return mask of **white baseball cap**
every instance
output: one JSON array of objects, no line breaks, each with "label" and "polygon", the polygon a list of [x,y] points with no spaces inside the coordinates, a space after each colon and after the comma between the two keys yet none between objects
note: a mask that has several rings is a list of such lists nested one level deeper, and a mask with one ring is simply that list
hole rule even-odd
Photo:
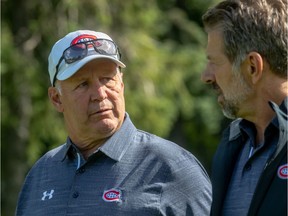
[{"label": "white baseball cap", "polygon": [[[104,52],[100,54],[99,52],[95,51],[95,46],[86,46],[87,53],[83,55],[80,59],[73,60],[71,63],[67,63],[63,57],[64,55],[64,51],[68,48],[73,45],[98,39],[100,40],[105,39],[102,41],[108,41],[107,48],[109,48],[110,44],[115,44],[111,38],[111,37],[106,34],[101,32],[97,32],[89,30],[80,30],[69,33],[61,39],[56,42],[52,48],[48,60],[48,67],[50,78],[51,83],[53,86],[56,79],[61,80],[66,80],[78,71],[82,67],[87,63],[95,59],[103,58],[112,60],[114,62],[121,68],[126,68],[125,64],[120,61],[120,57],[118,54],[108,55],[103,54],[105,51],[105,45],[103,49]],[[71,53],[69,49],[68,54]]]}]

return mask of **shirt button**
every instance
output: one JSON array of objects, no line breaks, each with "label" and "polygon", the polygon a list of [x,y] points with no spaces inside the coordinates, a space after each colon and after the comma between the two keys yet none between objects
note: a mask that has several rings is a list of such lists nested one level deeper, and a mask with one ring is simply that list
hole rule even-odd
[{"label": "shirt button", "polygon": [[245,167],[245,171],[250,171],[252,166],[249,162]]},{"label": "shirt button", "polygon": [[72,198],[77,198],[79,196],[79,192],[75,191],[77,192],[74,192],[72,196],[74,197]]},{"label": "shirt button", "polygon": [[80,173],[84,173],[85,172],[85,168],[83,167],[81,168],[80,168],[78,172]]}]

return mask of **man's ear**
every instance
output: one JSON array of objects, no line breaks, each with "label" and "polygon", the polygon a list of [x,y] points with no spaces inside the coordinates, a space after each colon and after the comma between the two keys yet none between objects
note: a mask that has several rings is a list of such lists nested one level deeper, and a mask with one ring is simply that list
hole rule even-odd
[{"label": "man's ear", "polygon": [[51,102],[58,112],[63,112],[64,110],[63,105],[62,107],[61,96],[59,90],[55,87],[49,87],[48,91],[48,95]]},{"label": "man's ear", "polygon": [[263,74],[263,63],[264,61],[262,57],[259,53],[255,52],[251,52],[248,54],[247,61],[249,69],[249,71],[248,73],[250,77],[251,82],[254,84],[256,84],[261,78]]},{"label": "man's ear", "polygon": [[124,89],[123,75],[122,71],[120,74],[121,78],[121,80],[122,84],[121,84]]}]

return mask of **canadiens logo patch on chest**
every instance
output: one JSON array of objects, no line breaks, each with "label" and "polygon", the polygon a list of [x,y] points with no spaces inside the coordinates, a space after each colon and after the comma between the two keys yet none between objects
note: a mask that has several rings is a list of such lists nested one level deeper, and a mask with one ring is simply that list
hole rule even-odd
[{"label": "canadiens logo patch on chest", "polygon": [[112,189],[104,191],[104,192],[102,197],[104,201],[109,202],[119,202],[121,199],[121,191],[117,189]]},{"label": "canadiens logo patch on chest", "polygon": [[279,178],[284,179],[288,179],[288,164],[287,164],[280,166],[278,169],[277,174]]}]

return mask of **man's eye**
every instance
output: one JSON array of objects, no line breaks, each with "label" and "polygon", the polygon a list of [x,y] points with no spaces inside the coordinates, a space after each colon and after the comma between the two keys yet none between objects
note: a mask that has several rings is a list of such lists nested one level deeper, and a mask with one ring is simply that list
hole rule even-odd
[{"label": "man's eye", "polygon": [[114,79],[110,77],[105,77],[101,79],[101,82],[102,84],[108,86],[106,87],[111,87],[115,86],[116,82],[115,79]]},{"label": "man's eye", "polygon": [[87,86],[88,84],[88,82],[84,81],[85,82],[81,82],[77,87],[77,88],[81,88]]},{"label": "man's eye", "polygon": [[102,82],[108,82],[113,78],[108,77],[104,77],[103,79],[102,77]]}]

